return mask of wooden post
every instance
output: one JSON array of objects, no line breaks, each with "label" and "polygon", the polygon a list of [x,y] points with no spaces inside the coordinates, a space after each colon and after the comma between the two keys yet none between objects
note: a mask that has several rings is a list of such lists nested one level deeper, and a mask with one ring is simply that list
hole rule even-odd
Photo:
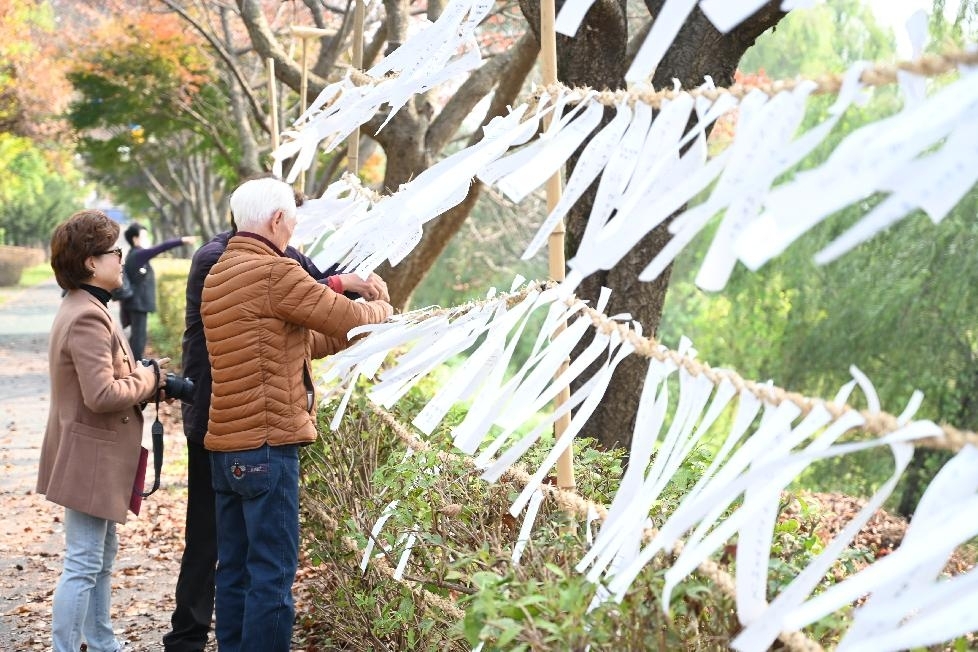
[{"label": "wooden post", "polygon": [[[293,25],[290,29],[293,35],[301,39],[300,61],[301,65],[300,92],[300,114],[305,112],[308,106],[307,102],[308,86],[308,40],[324,37],[332,33],[328,30],[319,28]],[[305,191],[306,175],[311,175],[314,169],[315,159],[314,157],[309,169],[298,176],[296,186],[299,191]]]},{"label": "wooden post", "polygon": [[[548,86],[557,82],[556,38],[555,25],[555,0],[541,0],[541,66],[544,84]],[[564,252],[565,225],[562,218],[549,235],[548,246],[549,275],[554,280],[559,282],[564,280],[566,266]],[[573,489],[576,485],[573,466],[573,443],[560,456],[557,462],[557,486],[564,489]],[[547,211],[553,211],[560,199],[562,193],[560,172],[558,171],[546,182]],[[556,440],[566,431],[570,424],[571,418],[569,413],[556,420],[554,434]],[[558,408],[570,399],[570,388],[563,388],[554,400],[554,410]],[[557,371],[557,377],[566,370],[570,360],[565,360]],[[545,128],[549,125],[554,116],[551,112],[545,118]],[[563,324],[558,327],[555,335],[560,333],[567,325]]]},{"label": "wooden post", "polygon": [[[307,106],[308,76],[308,38],[303,36],[301,39],[301,69],[300,92],[300,115],[306,112]],[[304,192],[306,176],[312,169],[315,157],[310,162],[310,169],[302,172],[297,179],[297,188],[300,192]]]},{"label": "wooden post", "polygon": [[272,151],[278,150],[279,144],[279,135],[278,108],[275,79],[275,70],[274,59],[270,57],[266,59],[268,92],[270,100],[270,105],[269,109],[270,115],[270,126]]},{"label": "wooden post", "polygon": [[[355,0],[355,7],[353,33],[353,47],[351,64],[353,69],[358,71],[362,70],[363,62],[364,28],[365,11],[364,0]],[[347,169],[352,175],[357,175],[359,168],[359,149],[360,129],[358,125],[348,137],[347,146]]]}]

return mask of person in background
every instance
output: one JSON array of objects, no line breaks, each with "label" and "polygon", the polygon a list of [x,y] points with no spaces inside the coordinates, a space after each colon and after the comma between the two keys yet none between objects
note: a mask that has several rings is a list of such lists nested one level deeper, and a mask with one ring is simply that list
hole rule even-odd
[{"label": "person in background", "polygon": [[[175,593],[175,607],[171,616],[171,629],[163,638],[164,652],[202,652],[207,644],[215,604],[215,569],[217,561],[217,542],[215,500],[208,452],[204,447],[211,396],[211,373],[200,312],[201,296],[207,274],[223,253],[236,230],[232,215],[232,229],[219,234],[195,252],[187,280],[185,326],[182,348],[182,374],[194,381],[194,401],[182,404],[184,432],[187,440],[188,479],[185,543]],[[364,299],[390,301],[386,285],[378,275],[372,274],[365,280],[354,274],[335,274],[335,265],[324,273],[307,257],[290,245],[283,252],[298,263],[313,278],[352,299],[362,296]],[[301,193],[294,193],[297,208],[305,201]]]},{"label": "person in background", "polygon": [[121,301],[120,315],[123,327],[130,326],[129,341],[136,359],[142,359],[147,341],[147,326],[148,314],[156,311],[156,288],[155,273],[149,261],[158,255],[181,245],[195,243],[197,239],[192,236],[185,236],[168,240],[156,246],[148,247],[148,238],[146,229],[138,223],[131,223],[125,231],[124,236],[130,248],[125,261],[125,271],[132,288],[132,296]]},{"label": "person in background", "polygon": [[63,518],[65,541],[64,566],[53,596],[52,619],[53,651],[78,652],[84,639],[90,652],[115,652],[121,649],[110,619],[111,575],[118,546],[116,523],[125,523],[134,491],[143,491],[137,477],[143,429],[142,404],[152,398],[165,382],[165,375],[139,363],[108,309],[111,291],[121,285],[122,251],[115,247],[120,227],[101,211],[89,210],[76,213],[54,229],[51,241],[51,263],[58,284],[66,291],[50,331],[49,360],[51,394],[49,413],[40,455],[37,492],[66,509]]}]

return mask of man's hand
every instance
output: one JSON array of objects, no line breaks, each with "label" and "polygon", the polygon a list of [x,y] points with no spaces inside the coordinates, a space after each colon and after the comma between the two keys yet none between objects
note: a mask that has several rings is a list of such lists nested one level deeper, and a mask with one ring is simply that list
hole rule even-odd
[{"label": "man's hand", "polygon": [[197,240],[196,236],[188,236],[190,235],[181,237],[182,244],[191,245],[196,244]]},{"label": "man's hand", "polygon": [[365,281],[357,274],[348,273],[339,275],[344,291],[350,291],[359,294],[368,301],[381,300],[386,302],[390,301],[387,285],[380,276],[375,273],[371,273]]},{"label": "man's hand", "polygon": [[378,304],[384,307],[385,311],[385,321],[391,318],[393,314],[393,308],[390,304],[383,300],[376,300],[372,303]]}]

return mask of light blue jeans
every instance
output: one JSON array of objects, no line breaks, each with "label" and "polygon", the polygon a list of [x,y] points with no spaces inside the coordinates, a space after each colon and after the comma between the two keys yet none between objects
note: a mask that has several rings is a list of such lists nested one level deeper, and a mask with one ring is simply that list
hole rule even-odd
[{"label": "light blue jeans", "polygon": [[115,652],[121,649],[119,641],[115,638],[110,619],[111,573],[118,548],[116,523],[66,508],[64,524],[66,546],[63,570],[53,597],[52,630],[54,652],[78,652],[84,635],[89,652]]}]

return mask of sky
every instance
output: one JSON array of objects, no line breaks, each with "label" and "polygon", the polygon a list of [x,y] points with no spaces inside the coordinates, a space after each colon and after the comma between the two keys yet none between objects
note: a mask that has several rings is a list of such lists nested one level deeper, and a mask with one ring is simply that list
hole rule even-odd
[{"label": "sky", "polygon": [[[882,25],[890,27],[896,35],[899,53],[901,57],[908,57],[912,54],[905,26],[905,22],[916,10],[923,9],[929,14],[932,7],[932,0],[866,0],[873,10]],[[956,13],[961,0],[947,0],[944,14],[952,20]]]}]

